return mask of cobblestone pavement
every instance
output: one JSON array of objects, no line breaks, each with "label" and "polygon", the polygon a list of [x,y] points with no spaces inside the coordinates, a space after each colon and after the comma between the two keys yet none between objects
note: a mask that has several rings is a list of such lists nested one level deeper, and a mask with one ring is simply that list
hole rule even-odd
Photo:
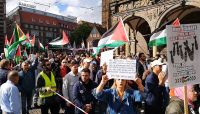
[{"label": "cobblestone pavement", "polygon": [[[41,113],[40,109],[33,109],[28,112],[31,114],[41,114]],[[60,114],[64,114],[64,110],[60,110]],[[50,114],[50,112],[48,113]]]}]

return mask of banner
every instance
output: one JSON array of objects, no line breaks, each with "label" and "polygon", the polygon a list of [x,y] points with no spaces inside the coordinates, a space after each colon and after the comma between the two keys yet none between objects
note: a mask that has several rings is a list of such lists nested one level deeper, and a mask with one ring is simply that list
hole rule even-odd
[{"label": "banner", "polygon": [[169,26],[167,26],[167,51],[168,65],[168,70],[169,86],[172,87],[178,87],[190,84],[198,84],[200,81],[200,69],[199,71],[200,65],[200,52],[199,48],[200,38],[200,24],[184,24],[179,27],[175,27],[171,25]]},{"label": "banner", "polygon": [[130,80],[134,80],[136,75],[136,60],[120,59],[110,59],[109,62],[108,66],[108,70],[107,74],[109,79],[121,79]]}]

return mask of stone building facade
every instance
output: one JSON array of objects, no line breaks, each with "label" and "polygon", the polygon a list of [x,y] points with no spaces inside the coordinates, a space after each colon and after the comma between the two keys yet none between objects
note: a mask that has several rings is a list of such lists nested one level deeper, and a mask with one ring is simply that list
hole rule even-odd
[{"label": "stone building facade", "polygon": [[0,45],[0,52],[3,52],[4,40],[5,35],[6,31],[6,0],[0,0],[0,42],[1,40]]},{"label": "stone building facade", "polygon": [[[137,52],[141,52],[148,53],[152,54],[152,49],[147,46],[147,44],[153,32],[164,29],[166,24],[167,25],[172,24],[175,19],[179,18],[181,24],[196,23],[200,23],[200,0],[103,0],[102,2],[103,6],[107,6],[103,4],[106,4],[110,7],[106,8],[109,10],[105,10],[103,9],[107,9],[103,7],[102,11],[102,18],[108,20],[102,20],[102,24],[108,28],[116,24],[120,16],[123,20],[129,37],[130,42],[128,43],[123,47],[125,51],[125,55],[136,54]],[[155,50],[159,51],[163,50],[162,46],[161,48],[154,48],[154,52]]]}]

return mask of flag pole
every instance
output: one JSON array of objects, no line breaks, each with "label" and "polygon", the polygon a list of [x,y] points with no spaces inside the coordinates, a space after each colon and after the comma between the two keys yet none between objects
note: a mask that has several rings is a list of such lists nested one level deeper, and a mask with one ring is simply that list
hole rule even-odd
[{"label": "flag pole", "polygon": [[85,114],[89,114],[88,113],[84,111],[84,110],[77,106],[73,103],[61,95],[55,91],[51,89],[51,91],[58,95],[60,97],[72,105]]}]

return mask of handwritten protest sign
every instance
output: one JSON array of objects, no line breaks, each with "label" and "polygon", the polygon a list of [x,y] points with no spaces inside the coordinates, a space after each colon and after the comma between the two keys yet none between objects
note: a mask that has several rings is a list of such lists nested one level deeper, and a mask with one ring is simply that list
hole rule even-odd
[{"label": "handwritten protest sign", "polygon": [[111,50],[103,52],[101,54],[101,60],[100,58],[101,62],[100,60],[100,66],[102,66],[105,62],[108,66],[108,61],[111,59],[113,59],[113,51],[115,50]]},{"label": "handwritten protest sign", "polygon": [[167,26],[167,49],[168,63],[169,67],[168,68],[169,86],[172,87],[178,87],[190,84],[198,84],[200,81],[200,69],[199,71],[200,65],[200,51],[199,47],[200,39],[200,24],[184,24],[179,27]]},{"label": "handwritten protest sign", "polygon": [[108,72],[107,74],[109,78],[116,79],[134,80],[136,75],[136,60],[119,59],[111,59],[113,60],[109,60],[108,68]]}]

